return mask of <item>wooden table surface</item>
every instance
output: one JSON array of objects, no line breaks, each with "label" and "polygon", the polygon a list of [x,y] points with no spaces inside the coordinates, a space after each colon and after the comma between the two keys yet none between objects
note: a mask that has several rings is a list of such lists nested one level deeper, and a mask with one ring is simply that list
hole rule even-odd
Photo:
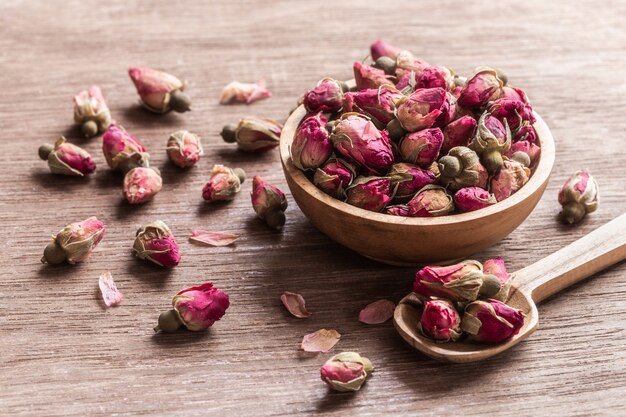
[{"label": "wooden table surface", "polygon": [[[626,264],[615,266],[541,304],[541,327],[528,341],[497,357],[479,364],[455,365],[437,363],[412,350],[396,333],[391,322],[369,327],[356,321],[359,310],[380,297],[397,301],[410,290],[415,270],[383,266],[342,248],[314,229],[291,199],[284,233],[273,233],[254,217],[249,198],[250,181],[232,204],[209,206],[201,200],[201,189],[214,162],[238,166],[287,190],[276,150],[260,156],[241,154],[218,137],[221,126],[247,115],[283,119],[300,94],[324,75],[350,79],[352,62],[366,57],[369,43],[379,37],[406,48],[429,62],[448,65],[463,75],[480,63],[504,68],[513,84],[525,88],[534,106],[552,129],[557,145],[557,160],[547,192],[532,215],[511,235],[476,259],[502,255],[513,271],[542,258],[626,211],[626,104],[624,2],[553,2],[534,0],[519,2],[387,2],[358,0],[341,2],[233,1],[4,1],[0,5],[0,221],[3,241],[0,247],[0,414],[10,416],[155,415],[159,416],[254,415],[483,415],[534,416],[623,415],[626,405]],[[133,208],[121,201],[121,177],[109,172],[100,149],[101,139],[83,140],[73,125],[71,96],[92,84],[101,85],[115,119],[146,144],[164,177],[164,189],[151,203]],[[206,333],[153,334],[156,318],[178,290],[210,280],[230,294],[232,304],[223,320]],[[377,370],[361,391],[353,395],[330,392],[319,378],[319,367],[333,353],[308,356],[297,351],[302,335],[322,328],[336,328],[343,336],[333,351],[357,350],[371,359]],[[126,68],[139,65],[162,68],[189,80],[194,111],[186,114],[151,115],[140,108]],[[107,234],[88,263],[51,267],[38,262],[50,236],[65,225],[94,215],[106,222]],[[558,224],[556,192],[568,174],[587,166],[601,185],[601,207],[576,228]],[[155,268],[132,257],[130,250],[137,227],[160,218],[170,225],[181,246],[182,263],[172,271]],[[37,155],[38,146],[63,134],[92,153],[98,165],[96,174],[86,179],[52,176]],[[207,151],[197,167],[183,173],[168,164],[164,149],[169,132],[183,128],[199,133]],[[232,80],[254,81],[264,77],[274,97],[250,106],[219,106],[220,88]],[[192,227],[241,233],[243,237],[235,247],[213,248],[193,246],[186,241]],[[110,270],[126,298],[119,307],[104,311],[97,287],[98,275]],[[302,293],[313,316],[303,321],[290,317],[278,299],[285,290]]]}]

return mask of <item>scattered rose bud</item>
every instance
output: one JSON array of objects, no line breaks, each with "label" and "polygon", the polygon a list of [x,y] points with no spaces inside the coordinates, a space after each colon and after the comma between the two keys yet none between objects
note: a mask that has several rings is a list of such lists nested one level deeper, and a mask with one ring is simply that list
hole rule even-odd
[{"label": "scattered rose bud", "polygon": [[401,51],[401,49],[389,44],[384,42],[381,40],[377,40],[371,44],[370,48],[370,52],[373,60],[375,61],[384,56],[390,58],[395,59]]},{"label": "scattered rose bud", "polygon": [[486,188],[488,177],[488,173],[484,166],[482,165],[476,152],[466,147],[459,146],[451,149],[446,156],[441,157],[438,161],[438,166],[440,173],[440,182],[445,186],[453,190],[457,190],[465,187],[478,186],[482,188]]},{"label": "scattered rose bud", "polygon": [[374,369],[370,360],[354,352],[343,352],[332,357],[320,368],[321,378],[330,388],[340,392],[358,391],[369,376],[370,376]]},{"label": "scattered rose bud", "polygon": [[306,308],[306,303],[302,295],[296,293],[290,292],[285,292],[280,296],[281,301],[290,314],[297,318],[306,318],[310,316],[310,314]]},{"label": "scattered rose bud", "polygon": [[450,69],[442,66],[429,66],[424,68],[416,79],[415,89],[428,88],[442,88],[447,91],[453,91],[455,87],[454,77]]},{"label": "scattered rose bud", "polygon": [[329,138],[331,136],[325,126],[328,121],[328,117],[323,113],[319,113],[305,118],[297,128],[290,148],[291,158],[294,165],[301,170],[315,170],[328,160],[333,151],[333,145]]},{"label": "scattered rose bud", "polygon": [[354,92],[349,92],[345,94],[345,112],[357,112],[370,117],[373,122],[378,123],[380,127],[384,127],[395,118],[396,105],[404,96],[401,92],[391,85],[384,85],[378,88]]},{"label": "scattered rose bud", "polygon": [[129,204],[141,204],[150,200],[161,190],[163,182],[159,172],[152,168],[138,167],[132,169],[125,174],[123,185],[123,194]]},{"label": "scattered rose bud", "polygon": [[444,137],[441,152],[447,153],[451,149],[458,146],[468,146],[474,137],[477,129],[477,121],[472,116],[466,115],[452,122],[445,127],[443,131],[443,135]]},{"label": "scattered rose bud", "polygon": [[482,188],[473,186],[475,187],[467,187],[459,189],[454,196],[455,205],[460,211],[465,212],[473,211],[488,207],[498,202],[495,197],[495,196]]},{"label": "scattered rose bud", "polygon": [[391,179],[383,177],[357,177],[352,184],[346,190],[346,203],[366,210],[378,212],[383,210],[386,205],[390,202],[392,198]]},{"label": "scattered rose bud", "polygon": [[91,217],[83,221],[71,224],[62,229],[57,235],[52,237],[53,241],[46,246],[42,259],[42,263],[58,264],[66,261],[70,264],[80,263],[88,258],[104,236],[105,230],[105,225],[95,217]]},{"label": "scattered rose bud", "polygon": [[425,88],[413,92],[410,96],[399,100],[397,104],[396,117],[402,125],[404,129],[410,132],[414,132],[437,125],[445,124],[449,121],[450,115],[450,103],[448,95],[443,88]]},{"label": "scattered rose bud", "polygon": [[158,220],[153,223],[144,226],[139,229],[136,234],[136,238],[132,249],[138,258],[147,260],[163,267],[175,267],[180,261],[179,248],[170,229],[164,222]]},{"label": "scattered rose bud", "polygon": [[111,122],[111,117],[109,109],[102,94],[100,87],[94,85],[88,90],[84,90],[73,97],[74,107],[74,121],[81,126],[81,130],[86,137],[89,138],[105,131],[109,126]]},{"label": "scattered rose bud", "polygon": [[457,102],[461,106],[469,108],[480,107],[485,105],[489,102],[495,100],[500,97],[502,93],[503,81],[499,78],[496,69],[485,67],[479,67],[473,75],[468,78],[460,94]]},{"label": "scattered rose bud", "polygon": [[343,101],[344,97],[342,83],[332,78],[327,77],[321,80],[316,87],[308,91],[303,98],[303,103],[308,113],[313,113],[324,112],[333,113],[338,112],[343,106]]},{"label": "scattered rose bud", "polygon": [[324,192],[336,198],[345,199],[345,191],[351,184],[356,175],[353,167],[344,160],[336,158],[332,158],[321,167],[317,169],[313,179],[314,184],[318,186]]},{"label": "scattered rose bud", "polygon": [[560,215],[564,222],[571,224],[580,222],[587,214],[595,211],[598,207],[599,195],[599,188],[597,183],[588,170],[584,169],[577,172],[568,179],[558,193],[558,200],[563,208]]},{"label": "scattered rose bud", "polygon": [[[397,185],[396,192],[394,198],[399,199],[406,199],[412,197],[421,189],[427,185],[434,183],[437,177],[435,173],[431,171],[409,163],[395,163],[391,168],[388,175]],[[397,176],[400,180],[396,180]]]},{"label": "scattered rose bud", "polygon": [[232,169],[220,164],[215,164],[211,171],[209,179],[203,188],[202,193],[203,199],[208,202],[221,201],[229,201],[234,199],[241,189],[241,185],[245,179],[245,172],[239,168]]},{"label": "scattered rose bud", "polygon": [[495,196],[497,201],[501,201],[507,198],[519,190],[524,185],[528,182],[531,173],[529,168],[528,168],[516,161],[510,160],[504,160],[503,165],[499,172],[491,178],[491,190]]},{"label": "scattered rose bud", "polygon": [[511,134],[506,118],[503,123],[486,111],[481,116],[478,122],[478,129],[473,141],[471,142],[470,146],[480,157],[482,164],[490,174],[494,174],[502,167],[503,161],[502,155],[509,150],[512,142]]},{"label": "scattered rose bud", "polygon": [[445,188],[434,185],[427,185],[420,190],[407,204],[408,208],[408,215],[411,217],[433,217],[446,215],[454,210],[453,198],[447,192]]},{"label": "scattered rose bud", "polygon": [[203,154],[203,148],[201,144],[199,136],[186,130],[181,130],[171,134],[168,140],[166,149],[169,159],[176,165],[181,168],[187,168],[195,165]]},{"label": "scattered rose bud", "polygon": [[520,100],[516,100],[501,98],[494,101],[488,106],[488,113],[492,116],[496,118],[504,124],[505,120],[512,132],[517,132],[525,121],[531,124],[535,123],[536,119],[534,116],[532,107],[528,104]]},{"label": "scattered rose bud", "polygon": [[183,326],[192,331],[202,331],[207,329],[222,318],[230,304],[228,295],[224,292],[216,288],[210,283],[206,283],[199,286],[186,289],[179,292],[172,300],[173,309],[163,313],[159,317],[158,324],[154,329],[155,332],[163,331],[168,333],[174,332]]},{"label": "scattered rose bud", "polygon": [[471,260],[467,260],[458,264],[444,267],[438,266],[428,266],[419,270],[416,274],[416,278],[413,287],[413,292],[426,296],[447,298],[453,301],[462,302],[470,302],[476,300],[483,282],[482,266],[479,262]]},{"label": "scattered rose bud", "polygon": [[256,83],[243,83],[234,81],[225,86],[220,97],[220,104],[225,104],[242,103],[249,104],[273,96],[266,88],[264,80],[261,80]]},{"label": "scattered rose bud", "polygon": [[118,170],[124,173],[135,167],[149,167],[149,154],[140,142],[127,132],[121,126],[111,125],[103,135],[103,143],[102,147],[104,155],[110,168],[114,170]]},{"label": "scattered rose bud", "polygon": [[214,232],[202,230],[193,230],[190,239],[189,237],[190,242],[199,244],[204,245],[218,247],[227,246],[232,244],[240,238],[240,235],[220,232]]},{"label": "scattered rose bud", "polygon": [[380,324],[385,322],[390,319],[393,315],[395,307],[395,303],[389,300],[384,299],[378,300],[369,304],[360,311],[358,318],[359,321],[366,324]]},{"label": "scattered rose bud", "polygon": [[281,230],[285,222],[285,217],[284,212],[288,205],[285,194],[276,187],[268,183],[261,176],[254,176],[253,181],[251,199],[253,207],[258,217],[262,219],[271,228],[277,230]]},{"label": "scattered rose bud", "polygon": [[496,343],[509,339],[518,333],[524,323],[524,315],[522,311],[509,306],[497,300],[488,300],[484,301],[475,301],[466,306],[461,324],[462,330],[469,334],[472,339],[479,342]]},{"label": "scattered rose bud", "polygon": [[484,262],[483,263],[483,273],[495,276],[500,282],[500,288],[497,293],[489,296],[489,297],[503,302],[507,301],[513,276],[507,272],[506,267],[501,256]]},{"label": "scattered rose bud", "polygon": [[[529,164],[522,164],[528,167],[532,167],[538,162],[541,152],[541,148],[534,143],[527,141],[519,141],[512,144],[508,152],[504,155],[508,157],[508,158],[516,161],[522,163],[519,153],[523,153],[527,155]],[[513,157],[516,153],[517,157]]]},{"label": "scattered rose bud", "polygon": [[441,149],[444,138],[442,131],[438,128],[430,128],[407,134],[400,142],[399,148],[402,160],[411,163],[416,164],[422,167],[429,167],[437,158]]},{"label": "scattered rose bud", "polygon": [[387,84],[391,84],[383,70],[371,66],[365,65],[359,62],[354,62],[353,68],[357,90],[370,89],[376,89],[381,86]]},{"label": "scattered rose bud", "polygon": [[99,288],[101,292],[105,306],[108,308],[114,306],[119,305],[122,300],[123,295],[118,289],[114,281],[110,272],[107,272],[99,276]]},{"label": "scattered rose bud", "polygon": [[158,113],[165,113],[171,110],[182,113],[191,110],[191,101],[188,95],[183,92],[186,87],[186,83],[174,76],[165,72],[143,67],[133,67],[128,70],[129,75],[135,86],[144,106],[149,110]]},{"label": "scattered rose bud", "polygon": [[39,155],[42,160],[47,160],[49,168],[52,173],[73,176],[84,176],[92,173],[96,170],[96,165],[89,153],[75,145],[68,143],[64,137],[60,137],[54,145],[46,144],[42,145],[39,149]]},{"label": "scattered rose bud", "polygon": [[268,151],[278,146],[282,128],[281,124],[271,119],[247,118],[240,120],[239,124],[229,124],[224,127],[221,133],[223,140],[228,143],[232,143],[236,142],[238,149],[247,152],[253,152],[260,153]]},{"label": "scattered rose bud", "polygon": [[306,352],[312,352],[316,353],[320,352],[325,353],[329,351],[337,344],[341,337],[341,335],[335,330],[330,330],[322,329],[304,336],[301,343],[300,348]]},{"label": "scattered rose bud", "polygon": [[426,336],[441,342],[453,342],[458,340],[462,334],[461,327],[461,318],[459,314],[452,303],[446,300],[429,300],[424,305],[423,311],[421,315],[419,327],[422,333]]}]

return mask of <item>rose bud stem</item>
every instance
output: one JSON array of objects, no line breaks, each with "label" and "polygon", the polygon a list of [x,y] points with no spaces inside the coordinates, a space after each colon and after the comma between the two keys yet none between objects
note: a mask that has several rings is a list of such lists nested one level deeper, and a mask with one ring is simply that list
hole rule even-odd
[{"label": "rose bud stem", "polygon": [[461,170],[461,166],[459,160],[454,157],[446,155],[440,158],[438,162],[438,166],[441,174],[447,177],[453,178],[460,174]]},{"label": "rose bud stem", "polygon": [[220,134],[225,142],[229,143],[233,143],[236,142],[236,132],[238,125],[236,124],[231,123],[224,126],[221,133]]},{"label": "rose bud stem", "polygon": [[47,144],[44,144],[39,147],[38,154],[41,159],[45,161],[48,160],[50,153],[54,150],[54,146],[50,144],[46,143]]},{"label": "rose bud stem", "polygon": [[387,75],[395,75],[396,69],[396,60],[386,56],[381,56],[374,62],[373,67],[383,70]]},{"label": "rose bud stem", "polygon": [[267,226],[278,231],[282,229],[286,221],[286,217],[283,211],[279,210],[275,210],[267,213],[265,219]]},{"label": "rose bud stem", "polygon": [[85,136],[86,137],[90,138],[94,136],[98,133],[98,126],[96,122],[92,120],[89,120],[84,122],[81,126],[81,130],[82,132]]},{"label": "rose bud stem", "polygon": [[562,218],[569,224],[574,224],[580,222],[584,218],[587,213],[583,205],[574,202],[563,206],[561,214]]},{"label": "rose bud stem", "polygon": [[183,326],[183,322],[182,322],[178,313],[173,309],[168,311],[161,313],[158,319],[158,325],[154,329],[155,332],[164,331],[162,332],[170,333],[174,332]]},{"label": "rose bud stem", "polygon": [[510,157],[510,159],[515,161],[518,162],[528,168],[531,164],[530,156],[526,153],[522,151],[515,151]]},{"label": "rose bud stem", "polygon": [[42,263],[59,264],[65,261],[66,257],[65,253],[61,247],[55,242],[50,242],[52,243],[48,244],[44,250],[43,258],[41,259]]},{"label": "rose bud stem", "polygon": [[191,100],[189,96],[180,90],[176,90],[170,94],[170,101],[169,103],[173,110],[181,113],[186,112],[191,110]]}]

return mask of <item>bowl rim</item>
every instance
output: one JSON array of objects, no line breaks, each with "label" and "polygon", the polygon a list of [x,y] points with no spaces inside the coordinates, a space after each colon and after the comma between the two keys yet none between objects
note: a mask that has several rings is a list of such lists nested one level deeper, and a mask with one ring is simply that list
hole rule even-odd
[{"label": "bowl rim", "polygon": [[290,115],[284,125],[280,139],[280,155],[285,175],[290,177],[304,191],[312,197],[344,214],[358,217],[372,221],[388,224],[423,226],[430,226],[447,225],[466,222],[484,218],[504,211],[522,202],[540,189],[549,179],[555,160],[555,146],[553,137],[549,128],[542,118],[533,110],[536,121],[533,125],[536,131],[538,140],[541,146],[540,158],[528,182],[518,191],[506,199],[491,206],[474,211],[443,216],[433,217],[405,217],[370,211],[350,205],[323,192],[311,181],[305,176],[304,172],[294,166],[291,160],[290,148],[295,132],[301,121],[306,115],[306,111],[303,105],[299,105]]}]

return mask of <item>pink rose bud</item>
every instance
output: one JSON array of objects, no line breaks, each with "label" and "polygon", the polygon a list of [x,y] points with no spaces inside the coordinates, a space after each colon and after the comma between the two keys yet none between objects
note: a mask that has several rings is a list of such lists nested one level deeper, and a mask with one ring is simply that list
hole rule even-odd
[{"label": "pink rose bud", "polygon": [[405,163],[399,163],[392,165],[388,175],[392,180],[392,182],[397,184],[396,192],[394,198],[400,199],[404,199],[412,197],[421,189],[427,185],[434,183],[437,177],[435,173],[427,169],[424,169],[416,165]]},{"label": "pink rose bud", "polygon": [[216,288],[210,283],[206,283],[199,286],[186,289],[179,292],[172,300],[173,309],[163,313],[159,316],[158,325],[154,328],[155,332],[163,331],[168,333],[173,332],[184,326],[186,328],[191,331],[202,331],[207,329],[223,317],[230,304],[228,295],[224,292]]},{"label": "pink rose bud", "polygon": [[518,88],[507,86],[503,86],[501,96],[500,98],[505,99],[518,100],[527,103],[529,102],[526,93],[522,90]]},{"label": "pink rose bud", "polygon": [[462,330],[469,334],[472,339],[479,342],[496,343],[509,339],[518,333],[524,323],[524,315],[522,311],[509,306],[497,300],[475,301],[469,304],[465,309],[461,324]]},{"label": "pink rose bud", "polygon": [[423,268],[416,273],[416,278],[413,287],[413,292],[426,296],[447,298],[453,301],[460,302],[470,302],[476,300],[479,294],[483,281],[482,265],[478,261],[468,260],[461,263],[445,267],[437,266],[428,266]]},{"label": "pink rose bud", "polygon": [[[538,162],[541,152],[541,148],[534,143],[529,141],[519,141],[513,143],[510,148],[505,155],[510,159],[515,160],[519,162],[528,167],[532,167]],[[526,154],[527,158],[519,155],[521,153]],[[516,154],[516,157],[512,156]]]},{"label": "pink rose bud", "polygon": [[533,143],[537,142],[537,136],[536,131],[533,126],[529,121],[523,121],[518,130],[514,133],[513,138],[513,142],[523,141],[527,141]]},{"label": "pink rose bud", "polygon": [[245,83],[234,81],[226,85],[223,89],[220,98],[220,104],[224,105],[228,104],[241,103],[249,104],[268,98],[272,96],[271,92],[266,88],[265,81],[262,79],[255,83]]},{"label": "pink rose bud", "polygon": [[506,119],[502,122],[485,111],[481,116],[478,122],[478,130],[470,146],[480,157],[482,163],[490,174],[494,174],[502,167],[503,161],[502,155],[507,152],[510,148],[512,141],[511,133]]},{"label": "pink rose bud", "polygon": [[294,165],[301,170],[314,170],[326,162],[333,152],[333,145],[330,139],[330,135],[326,127],[329,118],[323,113],[319,113],[307,117],[303,120],[296,130],[292,144],[290,148],[291,158]]},{"label": "pink rose bud", "polygon": [[450,123],[444,128],[443,133],[444,137],[441,152],[447,153],[451,149],[458,146],[468,146],[475,134],[477,129],[477,121],[472,116],[466,115]]},{"label": "pink rose bud", "polygon": [[153,223],[143,226],[137,231],[133,249],[135,255],[141,259],[144,259],[163,267],[173,267],[179,264],[180,260],[179,248],[170,229],[164,222],[158,220]]},{"label": "pink rose bud", "polygon": [[250,118],[240,119],[239,124],[229,124],[224,127],[221,133],[223,140],[228,143],[237,143],[237,147],[242,151],[260,153],[268,151],[278,146],[280,137],[282,130],[282,125],[274,120],[270,119]]},{"label": "pink rose bud", "polygon": [[195,165],[203,154],[203,148],[199,136],[186,130],[181,130],[171,134],[168,140],[166,149],[169,159],[176,165],[181,168],[187,168]]},{"label": "pink rose bud", "polygon": [[476,152],[466,147],[461,146],[450,149],[449,153],[438,160],[438,166],[440,173],[440,183],[453,190],[457,190],[461,188],[475,186],[486,188],[488,177],[488,173],[484,166],[482,165]]},{"label": "pink rose bud", "polygon": [[49,168],[52,173],[73,176],[82,176],[91,174],[95,171],[96,165],[89,153],[75,145],[68,143],[64,137],[60,137],[55,143],[54,146],[49,144],[45,144],[40,147],[38,152],[41,160],[47,160]]},{"label": "pink rose bud", "polygon": [[387,84],[391,84],[383,70],[371,66],[365,65],[359,62],[354,62],[353,67],[357,90],[372,89],[376,89],[381,86]]},{"label": "pink rose bud", "polygon": [[454,198],[455,205],[460,211],[465,212],[473,211],[488,207],[496,203],[495,196],[482,188],[474,186],[475,187],[468,187],[462,188],[455,193]]},{"label": "pink rose bud", "polygon": [[430,66],[427,62],[417,58],[410,52],[406,50],[401,50],[398,54],[396,58],[396,74],[397,78],[402,78],[406,74],[413,73],[415,78],[419,78],[419,77],[423,70]]},{"label": "pink rose bud", "polygon": [[288,204],[284,193],[276,187],[268,183],[261,176],[254,176],[253,181],[251,199],[254,210],[259,218],[263,220],[271,228],[277,230],[281,230],[285,222],[285,217],[284,212],[287,208]]},{"label": "pink rose bud", "polygon": [[584,218],[586,214],[593,212],[597,209],[599,198],[599,190],[597,182],[590,174],[588,170],[584,169],[577,172],[568,179],[558,193],[558,200],[562,207],[561,217],[566,223],[571,224],[578,223]]},{"label": "pink rose bud", "polygon": [[342,352],[329,359],[320,369],[321,379],[331,388],[339,392],[358,391],[369,376],[373,373],[374,368],[370,360],[354,352]]},{"label": "pink rose bud", "polygon": [[202,193],[203,199],[208,202],[221,201],[230,201],[234,199],[241,189],[241,185],[245,179],[245,172],[239,168],[232,169],[222,165],[218,164],[213,167],[208,181],[203,188]]},{"label": "pink rose bud", "polygon": [[529,168],[516,161],[510,160],[504,160],[503,166],[497,174],[492,177],[491,182],[491,190],[495,196],[497,201],[501,201],[507,198],[519,190],[524,185],[528,182],[531,173]]},{"label": "pink rose bud", "polygon": [[367,210],[379,212],[392,200],[391,180],[389,178],[369,177],[357,177],[352,185],[347,188],[346,193],[346,202],[351,205]]},{"label": "pink rose bud", "polygon": [[388,206],[385,211],[386,214],[404,217],[410,217],[410,210],[408,206],[406,205],[396,205],[394,206]]},{"label": "pink rose bud", "polygon": [[430,128],[407,134],[401,141],[399,145],[399,150],[403,161],[415,164],[424,167],[428,167],[435,161],[438,156],[442,146],[444,138],[442,131],[438,128]]},{"label": "pink rose bud", "polygon": [[386,131],[379,131],[376,127],[367,117],[354,113],[345,113],[334,126],[330,138],[338,152],[361,167],[365,169],[370,173],[385,173],[394,161],[394,157]]},{"label": "pink rose bud", "polygon": [[516,133],[525,121],[531,124],[531,125],[535,123],[536,119],[533,113],[532,107],[528,104],[520,100],[516,100],[501,98],[494,101],[488,106],[488,112],[503,123],[506,120],[511,131]]},{"label": "pink rose bud", "polygon": [[95,217],[91,217],[83,221],[71,224],[62,229],[57,235],[53,237],[53,241],[46,246],[41,262],[43,263],[58,264],[66,261],[71,264],[75,264],[83,261],[87,259],[102,239],[105,232],[105,225]]},{"label": "pink rose bud", "polygon": [[395,115],[396,103],[405,96],[397,89],[389,85],[384,85],[376,89],[371,89],[355,92],[349,92],[345,94],[345,101],[344,106],[346,112],[355,112],[363,114],[371,118],[374,123],[378,122],[381,126],[385,126],[391,121],[395,119]]},{"label": "pink rose bud", "polygon": [[484,106],[490,101],[498,99],[502,93],[503,81],[499,78],[496,69],[485,67],[479,67],[473,75],[469,77],[458,98],[458,104],[463,107],[471,108]]},{"label": "pink rose bud", "polygon": [[103,142],[102,149],[108,164],[111,169],[126,172],[135,167],[148,167],[150,157],[148,153],[141,143],[120,126],[111,125],[103,135]]},{"label": "pink rose bud", "polygon": [[321,80],[316,87],[308,91],[303,98],[303,103],[308,113],[312,113],[325,112],[334,113],[342,109],[344,95],[342,85],[340,82],[332,78],[327,77]]},{"label": "pink rose bud", "polygon": [[422,333],[426,336],[441,342],[448,342],[458,340],[462,334],[461,327],[461,318],[459,314],[452,303],[446,300],[430,300],[425,303],[421,317],[419,326]]},{"label": "pink rose bud", "polygon": [[501,256],[493,259],[488,260],[483,263],[483,274],[495,276],[499,282],[499,288],[497,293],[488,295],[488,297],[504,302],[507,301],[513,276],[507,272],[506,267]]},{"label": "pink rose bud", "polygon": [[163,182],[159,173],[154,168],[138,167],[132,169],[125,174],[123,185],[123,194],[129,204],[141,204],[150,200],[161,190]]},{"label": "pink rose bud", "polygon": [[423,129],[432,127],[438,124],[443,124],[447,123],[450,112],[450,103],[448,95],[443,88],[425,88],[413,92],[410,96],[399,100],[396,112],[396,116],[404,129],[410,132],[415,132]]},{"label": "pink rose bud", "polygon": [[401,51],[401,49],[389,44],[384,42],[381,40],[377,40],[371,44],[370,48],[370,52],[373,60],[375,61],[384,56],[390,58],[395,59]]},{"label": "pink rose bud", "polygon": [[412,90],[413,92],[413,87],[415,83],[415,73],[411,72],[404,72],[399,78],[398,76],[398,80],[395,84],[396,89],[403,91],[406,91],[407,87],[409,87],[411,92]]},{"label": "pink rose bud", "polygon": [[447,215],[454,210],[453,198],[447,192],[445,188],[434,185],[427,185],[418,192],[407,204],[409,208],[409,216],[414,217],[431,217]]},{"label": "pink rose bud", "polygon": [[332,158],[321,167],[318,168],[313,178],[313,182],[324,192],[336,198],[345,199],[345,191],[352,182],[356,175],[353,167],[344,160],[335,158]]},{"label": "pink rose bud", "polygon": [[165,113],[171,110],[182,113],[191,110],[191,101],[188,95],[182,92],[186,89],[186,84],[174,76],[165,72],[143,67],[133,67],[128,70],[129,75],[135,86],[144,106],[149,110],[158,113]]},{"label": "pink rose bud", "polygon": [[450,92],[454,90],[455,86],[454,76],[448,68],[441,66],[431,66],[424,68],[416,79],[415,89],[428,88],[442,88]]},{"label": "pink rose bud", "polygon": [[111,122],[111,117],[109,109],[102,94],[100,87],[94,85],[88,90],[84,90],[73,97],[74,107],[74,120],[77,124],[81,125],[81,129],[85,137],[89,138],[105,131],[109,126]]}]

